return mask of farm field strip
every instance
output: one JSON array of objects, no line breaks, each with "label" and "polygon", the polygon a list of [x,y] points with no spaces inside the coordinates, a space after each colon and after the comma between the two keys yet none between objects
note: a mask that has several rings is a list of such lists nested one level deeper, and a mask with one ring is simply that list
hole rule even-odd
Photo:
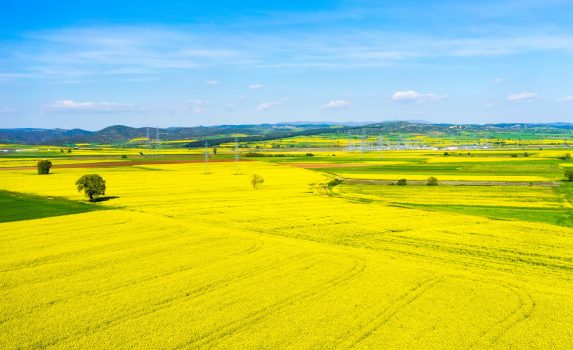
[{"label": "farm field strip", "polygon": [[553,180],[552,178],[548,177],[521,175],[517,176],[513,175],[462,175],[450,174],[442,172],[438,173],[436,172],[428,171],[424,174],[413,174],[405,172],[399,173],[350,173],[343,170],[341,171],[337,171],[336,174],[344,178],[355,179],[389,180],[397,180],[402,179],[422,181],[420,180],[426,180],[431,176],[437,177],[439,181],[440,179],[452,181],[470,181],[493,182],[545,182]]},{"label": "farm field strip", "polygon": [[381,200],[392,203],[427,204],[437,205],[443,204],[476,205],[498,207],[552,208],[573,208],[568,201],[564,193],[558,193],[555,189],[548,187],[518,186],[473,186],[469,187],[457,186],[425,186],[421,187],[365,185],[353,184],[336,186],[335,193],[358,196],[364,198]]}]

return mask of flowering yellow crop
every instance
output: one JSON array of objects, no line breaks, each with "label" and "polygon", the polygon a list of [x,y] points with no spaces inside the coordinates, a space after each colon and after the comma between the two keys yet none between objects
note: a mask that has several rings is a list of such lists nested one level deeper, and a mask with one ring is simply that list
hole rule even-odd
[{"label": "flowering yellow crop", "polygon": [[[35,176],[33,170],[0,170],[0,189],[83,200],[73,182],[85,173],[99,173],[107,182],[107,194],[118,198],[95,204],[116,209],[0,224],[0,348],[111,349],[192,349],[201,348],[240,349],[317,348],[398,349],[528,348],[569,349],[573,339],[573,228],[538,223],[494,220],[481,217],[389,206],[381,201],[370,202],[331,196],[325,185],[331,178],[319,172],[288,166],[253,161],[234,163],[144,165],[139,167],[81,168],[60,169],[49,176]],[[484,191],[475,195],[508,204],[520,194],[503,199],[501,191]],[[256,190],[248,184],[251,174],[260,174],[266,181]],[[554,198],[542,190],[536,195],[547,204]],[[535,188],[521,195],[535,197]],[[400,194],[393,188],[392,197],[417,194]],[[422,194],[419,201],[428,201],[430,194]],[[455,192],[456,199],[465,193]]]}]

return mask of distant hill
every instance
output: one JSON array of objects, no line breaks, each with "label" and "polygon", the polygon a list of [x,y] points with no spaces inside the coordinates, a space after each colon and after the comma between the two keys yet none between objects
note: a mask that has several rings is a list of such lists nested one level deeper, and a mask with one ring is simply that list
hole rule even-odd
[{"label": "distant hill", "polygon": [[489,131],[562,133],[570,130],[573,134],[573,123],[537,123],[533,124],[519,123],[487,124],[483,125],[467,124],[436,124],[420,121],[388,121],[377,123],[370,123],[366,125],[362,123],[299,122],[272,124],[246,125],[232,125],[184,127],[172,127],[160,129],[150,128],[136,128],[120,125],[110,126],[98,131],[88,131],[80,129],[40,129],[32,128],[0,129],[0,143],[9,144],[68,145],[81,143],[100,144],[125,144],[135,139],[154,138],[158,135],[162,141],[179,140],[189,140],[188,144],[183,141],[182,146],[193,147],[202,146],[205,139],[212,145],[233,141],[237,138],[243,141],[271,140],[280,138],[304,135],[315,135],[324,133],[345,132],[388,133],[417,133],[440,132],[450,134],[456,134],[462,131],[476,132]]},{"label": "distant hill", "polygon": [[32,128],[0,129],[0,143],[9,144],[65,145],[69,145],[81,143],[100,144],[122,144],[134,139],[150,137],[154,139],[158,136],[162,141],[179,140],[190,140],[189,146],[204,144],[197,139],[210,139],[210,144],[214,144],[231,141],[237,138],[244,140],[261,140],[274,139],[291,136],[317,134],[331,131],[338,126],[327,124],[306,124],[300,123],[293,125],[284,123],[285,124],[235,125],[184,127],[172,127],[159,129],[153,128],[136,128],[120,125],[111,126],[95,132],[78,129],[67,130],[61,129],[38,129]]}]

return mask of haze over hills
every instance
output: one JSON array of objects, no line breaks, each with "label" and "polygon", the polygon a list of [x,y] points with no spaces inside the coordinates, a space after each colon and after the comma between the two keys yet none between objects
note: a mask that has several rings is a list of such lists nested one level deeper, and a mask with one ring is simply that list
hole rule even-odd
[{"label": "haze over hills", "polygon": [[316,135],[326,133],[337,133],[367,130],[368,133],[416,133],[441,132],[447,134],[455,134],[461,131],[514,131],[524,130],[551,133],[557,133],[566,130],[573,130],[573,123],[537,123],[533,124],[521,123],[486,124],[482,125],[472,124],[459,125],[455,124],[435,124],[419,121],[415,122],[389,121],[385,122],[365,124],[364,123],[302,122],[271,124],[257,124],[181,127],[160,128],[160,129],[144,127],[137,128],[121,125],[110,126],[98,131],[90,131],[79,129],[46,129],[30,128],[0,129],[0,143],[15,144],[62,145],[82,143],[107,144],[124,143],[137,138],[158,137],[163,141],[178,140],[189,140],[186,146],[201,146],[205,138],[209,138],[209,143],[213,145],[238,139],[243,141],[269,140],[304,135]]}]

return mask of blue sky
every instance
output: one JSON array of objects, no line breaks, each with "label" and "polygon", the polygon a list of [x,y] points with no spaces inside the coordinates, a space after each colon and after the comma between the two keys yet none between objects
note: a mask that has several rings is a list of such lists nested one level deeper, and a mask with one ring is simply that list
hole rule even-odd
[{"label": "blue sky", "polygon": [[553,0],[417,1],[147,1],[78,0],[74,1],[4,0],[0,2],[0,127],[47,127],[96,129],[115,124],[135,126],[181,126],[283,122],[288,121],[340,121],[425,120],[435,122],[464,123],[573,121],[573,1]]}]

